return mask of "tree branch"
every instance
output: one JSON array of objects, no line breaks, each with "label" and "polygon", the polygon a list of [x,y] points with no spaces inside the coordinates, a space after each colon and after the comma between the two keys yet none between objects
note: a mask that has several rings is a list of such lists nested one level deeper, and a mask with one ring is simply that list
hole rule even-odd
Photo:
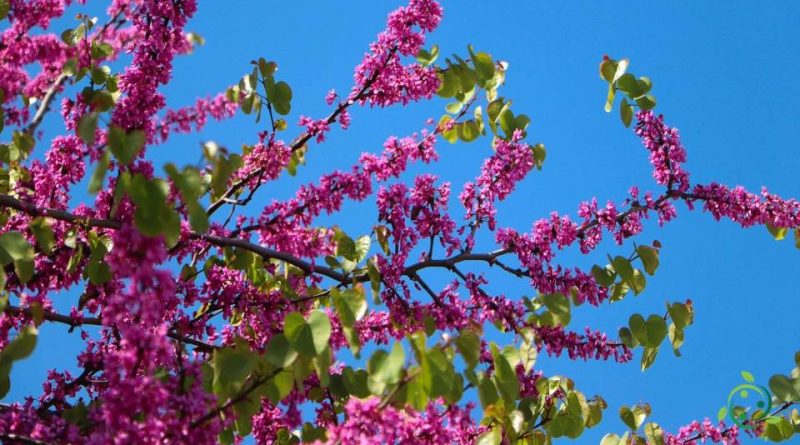
[{"label": "tree branch", "polygon": [[[328,124],[335,122],[339,115],[355,103],[363,99],[369,88],[375,83],[382,72],[382,69],[376,71],[364,84],[357,94],[352,98],[339,104],[325,119]],[[260,167],[249,174],[249,175],[235,182],[225,191],[221,197],[211,204],[207,210],[207,214],[211,215],[226,202],[225,200],[229,198],[251,180],[261,174],[263,171]],[[290,147],[292,152],[296,151],[303,147],[312,137],[311,132],[305,132],[292,141]],[[387,63],[397,50],[396,46],[387,54]]]},{"label": "tree branch", "polygon": [[[76,318],[71,316],[53,312],[45,311],[43,314],[43,319],[48,321],[66,324],[72,327],[84,325],[99,326],[103,326],[102,319],[98,317],[86,317]],[[168,331],[167,336],[173,339],[192,345],[205,352],[211,351],[217,348],[217,346],[198,340],[180,335],[174,331]],[[4,312],[14,315],[23,314],[30,317],[35,316],[29,308],[25,308],[9,305],[5,308]]]},{"label": "tree branch", "polygon": [[230,399],[223,404],[205,414],[200,418],[191,423],[190,429],[196,428],[201,426],[211,420],[222,412],[245,399],[245,398],[262,385],[282,372],[284,368],[278,368],[271,373],[252,381],[251,385],[236,396]]},{"label": "tree branch", "polygon": [[67,80],[69,76],[63,73],[60,73],[45,94],[31,122],[27,125],[23,131],[29,135],[33,135],[41,123],[51,104],[59,90]]}]

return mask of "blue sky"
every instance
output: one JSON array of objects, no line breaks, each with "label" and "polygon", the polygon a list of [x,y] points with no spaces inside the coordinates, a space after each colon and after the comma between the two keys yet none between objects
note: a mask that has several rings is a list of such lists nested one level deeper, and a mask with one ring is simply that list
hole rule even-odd
[{"label": "blue sky", "polygon": [[[785,197],[800,196],[797,117],[800,113],[800,88],[795,77],[800,68],[800,4],[793,2],[581,2],[487,2],[446,0],[444,22],[428,41],[439,44],[443,54],[465,54],[467,43],[510,63],[503,95],[513,99],[515,110],[530,115],[529,141],[545,143],[549,153],[543,172],[533,172],[500,207],[499,224],[523,230],[552,211],[574,214],[581,199],[623,200],[630,185],[656,190],[645,150],[615,114],[604,113],[605,84],[596,73],[602,54],[631,58],[631,72],[652,77],[659,112],[681,130],[693,182],[741,184],[756,192],[763,185]],[[648,400],[653,406],[653,419],[671,431],[695,418],[715,417],[731,389],[740,383],[739,370],[749,370],[763,385],[774,373],[786,373],[793,367],[792,354],[800,349],[796,277],[800,254],[790,241],[774,242],[764,229],[745,229],[680,206],[678,219],[662,229],[651,223],[636,242],[662,241],[661,267],[643,295],[609,306],[576,308],[571,328],[581,330],[586,324],[614,333],[634,313],[663,313],[665,301],[694,300],[695,324],[688,329],[681,359],[663,348],[654,366],[642,374],[636,361],[628,365],[540,358],[538,366],[547,373],[569,375],[586,395],[601,394],[609,403],[605,421],[579,439],[580,443],[597,443],[604,433],[625,431],[615,412],[620,406]],[[173,83],[164,89],[171,107],[189,105],[196,97],[216,94],[248,72],[250,60],[262,57],[279,62],[279,77],[290,84],[295,92],[289,123],[295,124],[300,113],[318,118],[328,113],[323,97],[330,88],[348,92],[354,67],[398,1],[302,2],[218,2],[203,0],[188,29],[204,36],[207,45],[176,61]],[[349,131],[333,130],[324,146],[312,145],[307,164],[297,176],[264,186],[255,204],[290,197],[296,186],[337,168],[348,169],[363,151],[378,151],[388,135],[406,135],[423,128],[427,117],[439,118],[446,102],[438,99],[406,108],[353,110],[353,124]],[[63,329],[43,329],[40,345],[33,357],[14,366],[11,399],[38,392],[47,368],[72,368],[79,345]],[[155,162],[191,163],[198,159],[200,143],[209,139],[233,149],[256,140],[257,125],[241,114],[231,121],[211,124],[203,134],[176,136],[165,145],[148,150]],[[413,167],[408,177],[429,171],[452,183],[454,194],[478,173],[482,159],[491,153],[488,138],[471,144],[439,144],[440,163]],[[319,222],[341,224],[351,235],[367,234],[375,220],[374,199],[360,205],[348,204],[339,215]],[[630,253],[630,247],[605,243],[589,258],[570,250],[559,257],[562,264],[585,266],[605,261],[605,254]],[[514,296],[532,294],[527,282],[496,276],[491,288]],[[42,125],[49,136],[59,130],[55,114]],[[69,25],[64,21],[55,24],[58,33]],[[70,306],[69,293],[57,306]],[[435,282],[447,277],[433,275],[429,278]],[[102,13],[95,3],[88,11]]]}]

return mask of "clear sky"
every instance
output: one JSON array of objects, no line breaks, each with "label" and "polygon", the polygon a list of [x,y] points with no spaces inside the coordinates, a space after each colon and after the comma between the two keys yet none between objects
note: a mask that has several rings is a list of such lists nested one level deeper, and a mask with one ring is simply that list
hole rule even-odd
[{"label": "clear sky", "polygon": [[[630,185],[656,190],[645,149],[631,131],[623,127],[615,111],[610,116],[603,111],[606,84],[596,74],[602,54],[631,58],[631,72],[652,77],[658,108],[669,124],[680,128],[689,159],[687,166],[693,181],[743,185],[756,192],[764,185],[785,197],[800,197],[798,130],[800,94],[796,73],[800,70],[800,3],[727,1],[687,2],[488,2],[444,0],[445,20],[429,40],[446,53],[466,54],[467,43],[510,63],[504,95],[513,99],[515,110],[530,115],[529,140],[546,144],[549,153],[543,171],[532,173],[512,197],[500,205],[499,224],[527,230],[532,222],[554,210],[574,215],[581,199],[623,200]],[[640,373],[637,354],[634,363],[577,362],[541,357],[537,364],[547,375],[568,374],[586,395],[600,394],[610,403],[603,423],[580,438],[578,443],[597,443],[604,433],[625,431],[616,413],[620,406],[648,400],[655,420],[671,431],[693,419],[714,418],[745,369],[764,385],[773,373],[789,373],[794,352],[800,350],[797,273],[800,269],[800,253],[790,240],[775,243],[764,229],[745,229],[680,206],[678,219],[662,229],[651,223],[637,241],[645,244],[657,238],[663,245],[660,268],[643,295],[609,306],[576,308],[570,328],[580,330],[588,324],[614,335],[632,313],[663,313],[665,301],[693,299],[696,323],[687,329],[682,358],[674,357],[665,343],[653,368]],[[191,104],[194,98],[219,93],[249,70],[249,61],[262,56],[280,63],[279,76],[295,90],[290,125],[302,114],[318,118],[328,113],[323,97],[330,88],[348,92],[355,65],[399,1],[274,2],[201,0],[199,11],[188,28],[204,36],[207,45],[176,61],[173,83],[165,89],[171,108]],[[406,108],[353,110],[350,131],[332,130],[326,144],[312,147],[298,176],[264,186],[254,203],[259,204],[290,196],[296,186],[337,168],[348,169],[363,151],[378,151],[387,135],[406,135],[423,128],[427,117],[438,119],[446,102],[440,99]],[[37,393],[48,368],[73,368],[78,345],[63,329],[45,328],[34,356],[13,366],[11,400]],[[173,137],[167,145],[147,150],[156,162],[195,163],[201,142],[211,139],[232,149],[255,142],[259,127],[243,114],[233,120],[210,125],[205,133]],[[410,173],[431,172],[452,183],[455,196],[464,182],[476,177],[482,160],[491,153],[488,139],[469,144],[439,144],[440,163],[414,167]],[[320,219],[320,223],[337,222],[353,236],[368,233],[375,219],[374,199],[362,205],[348,205],[337,217]],[[605,264],[605,254],[628,254],[632,248],[605,243],[588,259],[571,250],[559,257],[564,265]],[[532,295],[527,282],[497,276],[491,287],[508,295]],[[43,127],[50,135],[57,131],[57,116],[50,116]],[[59,308],[69,308],[74,292],[56,303]],[[64,21],[55,24],[58,33],[69,25]],[[87,10],[102,13],[95,1]]]}]

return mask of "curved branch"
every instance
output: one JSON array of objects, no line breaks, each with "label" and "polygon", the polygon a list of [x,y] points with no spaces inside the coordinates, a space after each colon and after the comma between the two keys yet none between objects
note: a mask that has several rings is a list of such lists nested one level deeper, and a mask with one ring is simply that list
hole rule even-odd
[{"label": "curved branch", "polygon": [[61,72],[56,78],[53,83],[47,91],[42,99],[41,103],[36,112],[33,118],[23,131],[29,135],[33,135],[43,120],[44,117],[49,110],[51,104],[59,90],[65,83],[69,76]]},{"label": "curved branch", "polygon": [[[48,311],[44,311],[43,314],[43,320],[65,324],[74,327],[84,325],[99,326],[103,326],[102,319],[98,317],[75,317]],[[211,351],[217,348],[217,346],[198,340],[180,335],[174,331],[168,331],[167,336],[175,340],[190,344],[205,352]],[[35,316],[29,308],[25,308],[9,305],[5,308],[4,312],[14,315],[23,314],[30,317]]]},{"label": "curved branch", "polygon": [[[340,103],[324,120],[329,124],[335,122],[339,115],[355,103],[364,98],[369,89],[377,80],[382,72],[382,69],[376,71],[364,84],[357,94],[349,100]],[[217,211],[230,197],[241,189],[246,184],[251,180],[263,173],[263,168],[258,168],[245,177],[235,182],[224,192],[222,196],[210,205],[206,212],[210,215]],[[291,151],[294,152],[300,149],[311,139],[312,135],[310,132],[305,132],[293,140],[290,145]],[[395,47],[390,50],[387,57],[387,63],[398,49]]]}]

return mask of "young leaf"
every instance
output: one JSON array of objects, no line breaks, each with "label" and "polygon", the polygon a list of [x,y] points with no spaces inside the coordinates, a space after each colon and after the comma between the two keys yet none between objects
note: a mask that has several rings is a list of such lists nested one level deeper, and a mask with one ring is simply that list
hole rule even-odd
[{"label": "young leaf", "polygon": [[93,146],[95,142],[95,134],[98,122],[98,113],[94,112],[85,114],[81,117],[78,123],[77,130],[79,136],[89,147]]},{"label": "young leaf", "polygon": [[94,194],[98,192],[102,189],[105,176],[110,164],[110,155],[108,151],[104,151],[102,155],[98,161],[94,171],[89,181],[88,190],[90,194]]}]

